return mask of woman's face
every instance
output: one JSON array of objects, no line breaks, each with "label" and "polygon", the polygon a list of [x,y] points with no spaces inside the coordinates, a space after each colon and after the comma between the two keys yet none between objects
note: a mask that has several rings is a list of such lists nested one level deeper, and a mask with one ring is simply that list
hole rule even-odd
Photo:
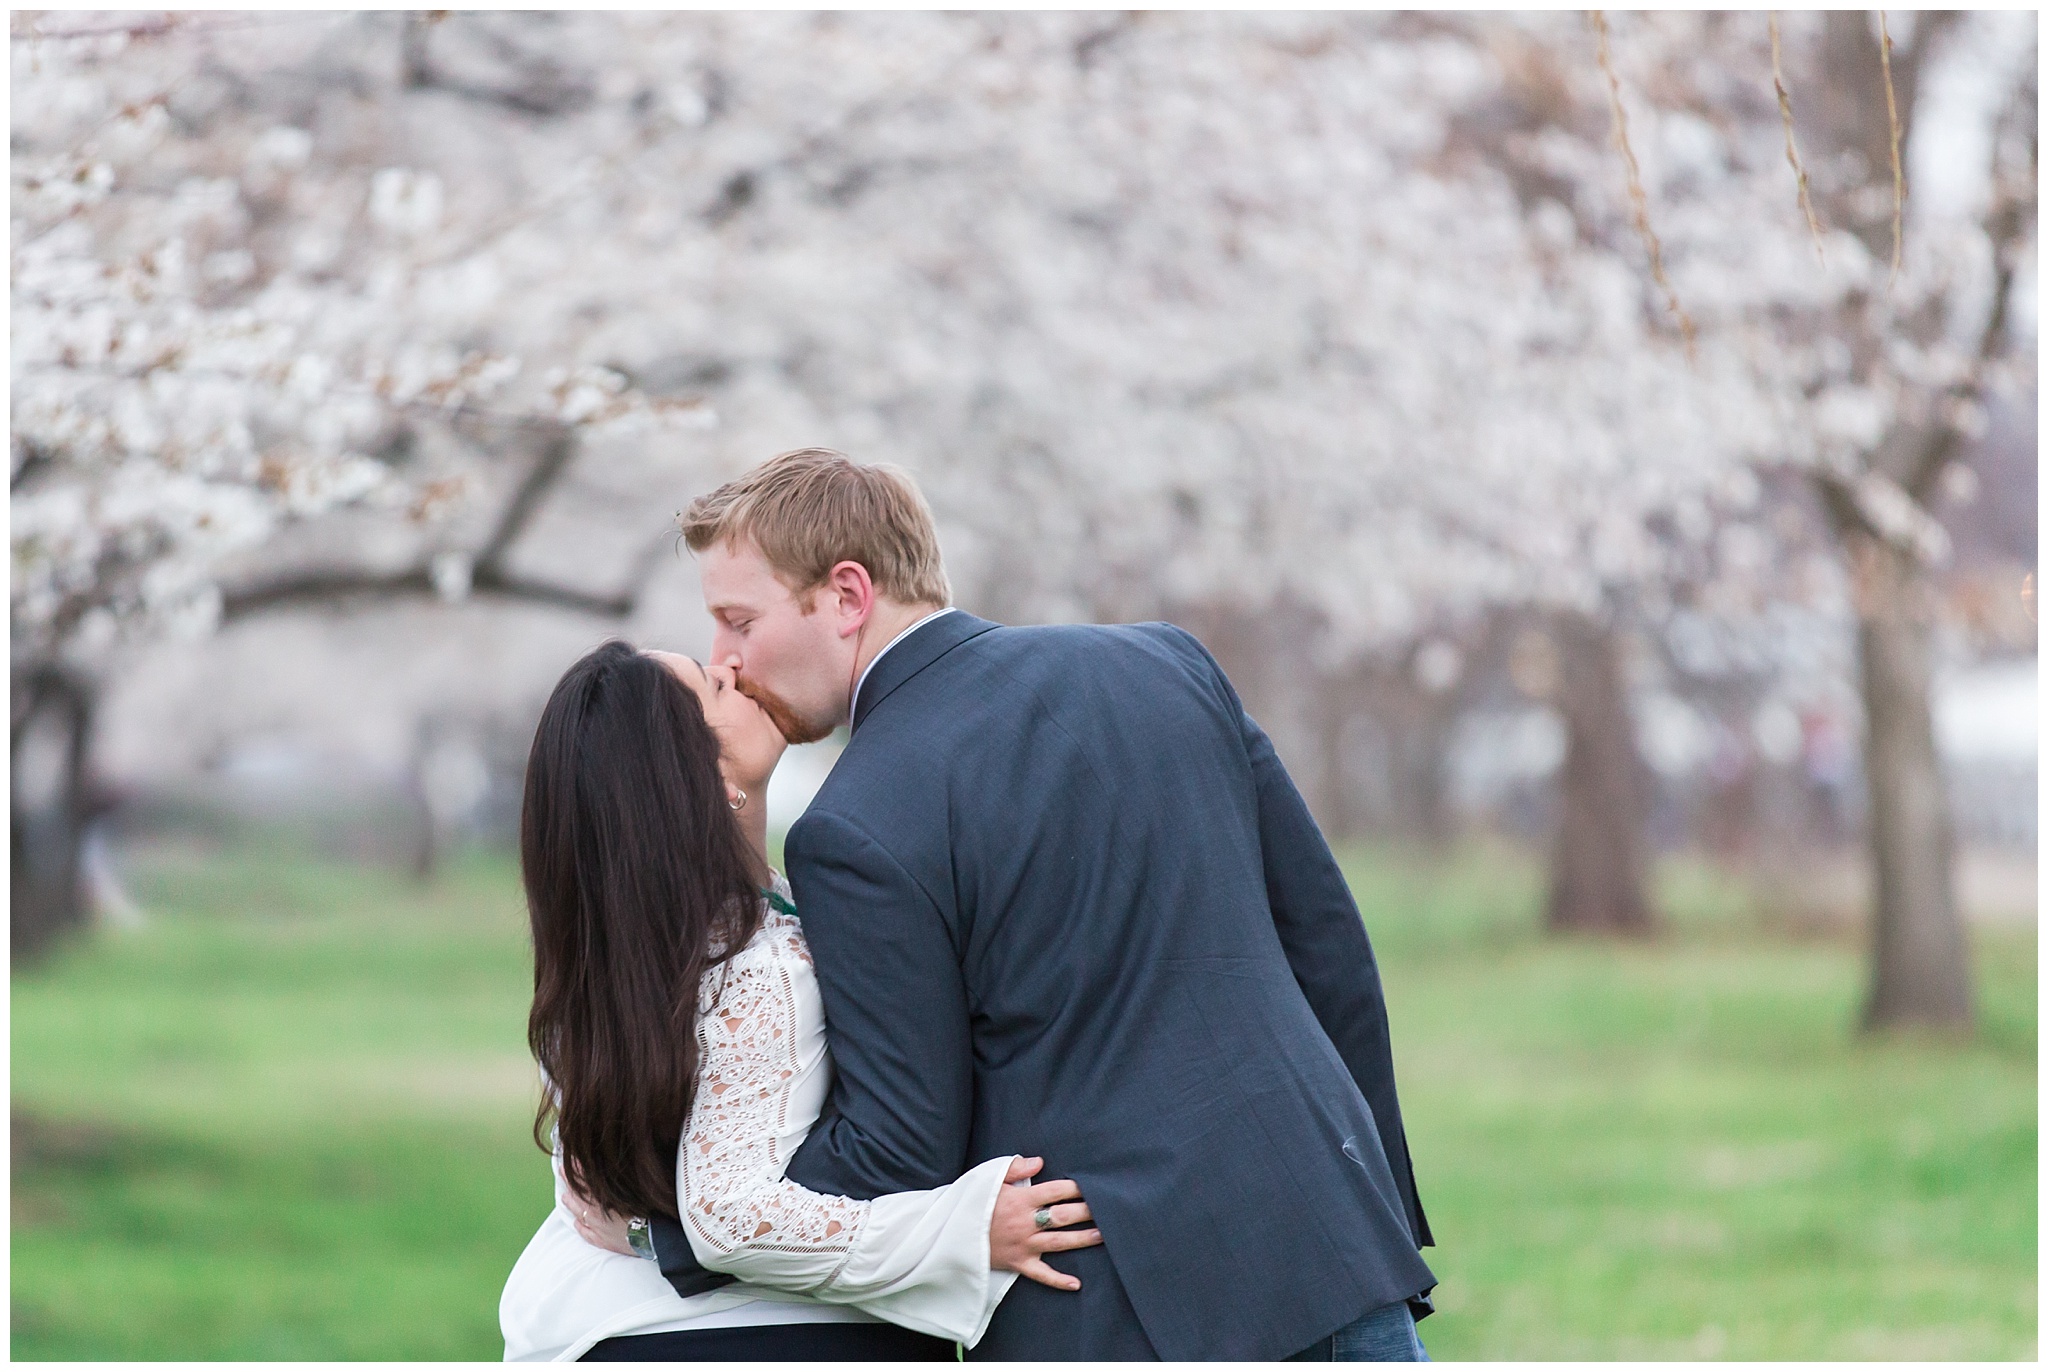
[{"label": "woman's face", "polygon": [[735,687],[735,673],[729,668],[704,665],[685,655],[649,649],[648,656],[653,657],[698,696],[705,718],[719,742],[722,770],[730,783],[757,795],[764,791],[769,777],[788,744],[763,709]]}]

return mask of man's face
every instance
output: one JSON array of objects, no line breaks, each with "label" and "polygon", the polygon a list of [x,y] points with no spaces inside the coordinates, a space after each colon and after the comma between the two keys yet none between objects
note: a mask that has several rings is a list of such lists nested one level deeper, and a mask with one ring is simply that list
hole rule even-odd
[{"label": "man's face", "polygon": [[768,706],[793,744],[817,740],[845,721],[856,650],[853,638],[843,634],[835,598],[828,587],[802,596],[793,594],[749,541],[733,546],[715,544],[699,554],[699,571],[706,607],[715,624],[709,661],[736,671],[740,689]]}]

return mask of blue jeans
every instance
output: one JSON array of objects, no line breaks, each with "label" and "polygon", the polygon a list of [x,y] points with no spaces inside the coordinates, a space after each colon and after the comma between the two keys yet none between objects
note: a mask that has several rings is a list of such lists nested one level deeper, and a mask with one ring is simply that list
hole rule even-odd
[{"label": "blue jeans", "polygon": [[1287,1360],[1292,1361],[1326,1361],[1427,1362],[1431,1360],[1419,1338],[1413,1317],[1406,1302],[1402,1301],[1372,1311]]}]

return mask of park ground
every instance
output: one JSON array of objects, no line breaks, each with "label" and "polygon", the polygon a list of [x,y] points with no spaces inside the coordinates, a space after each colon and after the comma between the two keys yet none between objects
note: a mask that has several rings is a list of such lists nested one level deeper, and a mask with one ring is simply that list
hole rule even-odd
[{"label": "park ground", "polygon": [[[1630,944],[1548,940],[1539,933],[1540,871],[1525,856],[1481,844],[1432,861],[1363,848],[1344,855],[1386,976],[1407,1127],[1437,1244],[1438,1312],[1421,1331],[1440,1359],[2032,1359],[2037,1356],[2037,952],[2032,924],[1974,929],[1980,1025],[1972,1035],[1864,1039],[1854,1031],[1862,964],[1854,935],[1778,920],[1754,885],[1694,861],[1667,861],[1658,880],[1670,923],[1661,938]],[[469,854],[429,886],[268,846],[180,840],[135,849],[128,875],[150,918],[142,928],[99,933],[12,978],[12,1349],[15,1359],[497,1359],[496,1299],[506,1272],[550,1203],[548,1166],[529,1136],[536,1080],[523,1043],[529,972],[516,870],[504,855]]]}]

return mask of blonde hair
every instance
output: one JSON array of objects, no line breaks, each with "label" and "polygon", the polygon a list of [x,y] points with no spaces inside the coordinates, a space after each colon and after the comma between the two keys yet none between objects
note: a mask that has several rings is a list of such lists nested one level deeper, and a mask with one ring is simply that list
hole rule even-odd
[{"label": "blonde hair", "polygon": [[800,595],[824,586],[832,567],[845,560],[864,566],[878,592],[902,604],[946,606],[951,598],[929,507],[909,475],[892,466],[857,463],[834,449],[806,448],[780,453],[743,476],[692,502],[677,519],[688,547],[697,553],[717,543],[753,542],[777,576]]}]

